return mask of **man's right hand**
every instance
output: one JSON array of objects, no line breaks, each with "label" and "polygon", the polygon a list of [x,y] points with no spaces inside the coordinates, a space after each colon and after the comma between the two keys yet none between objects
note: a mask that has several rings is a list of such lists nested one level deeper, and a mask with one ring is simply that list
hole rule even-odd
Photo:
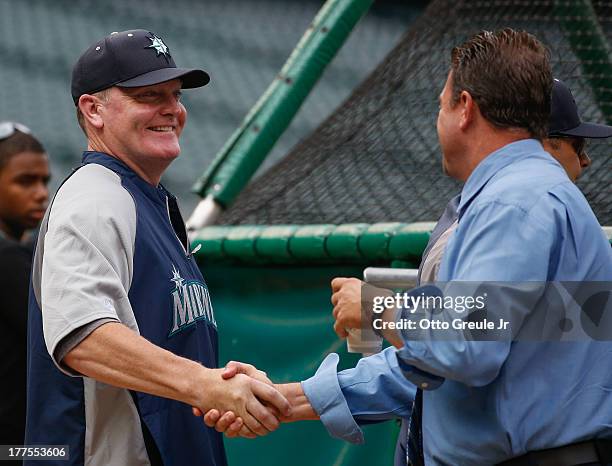
[{"label": "man's right hand", "polygon": [[285,397],[276,389],[261,380],[263,373],[259,374],[260,381],[243,373],[237,374],[230,378],[224,379],[221,374],[227,369],[208,369],[206,373],[206,380],[201,388],[202,392],[201,399],[194,403],[194,415],[215,409],[223,413],[231,412],[241,419],[246,432],[250,432],[250,436],[259,435],[264,435],[277,429],[279,425],[277,415],[284,416],[289,416],[291,412],[290,404]]},{"label": "man's right hand", "polygon": [[[300,383],[279,384],[274,386],[288,399],[291,405],[291,412],[289,416],[280,414],[280,420],[283,422],[291,422],[303,420],[315,420],[319,418],[305,395]],[[244,424],[241,418],[236,416],[233,412],[222,413],[214,409],[207,412],[204,417],[204,421],[209,427],[213,427],[219,432],[225,433],[228,438],[240,437],[253,438],[255,437]],[[232,376],[236,374],[235,370],[226,370],[223,377]]]}]

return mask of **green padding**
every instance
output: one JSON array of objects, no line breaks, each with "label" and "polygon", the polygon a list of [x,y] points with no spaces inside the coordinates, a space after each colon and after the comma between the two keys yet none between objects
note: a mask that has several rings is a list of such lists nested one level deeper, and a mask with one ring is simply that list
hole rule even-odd
[{"label": "green padding", "polygon": [[289,241],[289,249],[292,256],[297,259],[307,259],[323,257],[328,257],[326,246],[327,237],[335,230],[335,226],[331,225],[312,225],[300,227]]},{"label": "green padding", "polygon": [[[341,368],[355,367],[359,356],[346,354],[344,342],[339,340],[332,329],[333,321],[330,301],[330,280],[336,276],[362,276],[362,267],[341,268],[337,267],[225,267],[205,265],[202,270],[209,288],[219,331],[220,361],[223,364],[230,360],[240,360],[248,362],[267,372],[274,382],[300,381],[311,376],[325,356],[331,352],[339,352],[341,359]],[[394,420],[364,427],[366,445],[355,446],[331,437],[319,421],[309,421],[281,426],[279,430],[264,437],[253,440],[231,439],[225,441],[230,466],[391,466],[398,428]]]},{"label": "green padding", "polygon": [[326,247],[329,257],[338,259],[353,258],[357,259],[363,257],[358,245],[359,238],[363,232],[367,230],[370,224],[345,224],[337,227],[330,235],[327,239]]},{"label": "green padding", "polygon": [[[242,226],[208,227],[200,230],[192,245],[203,245],[195,255],[199,263],[207,262],[230,263],[240,262],[251,264],[312,264],[355,263],[369,265],[383,261],[393,262],[394,266],[411,268],[417,267],[434,225],[431,221],[409,224],[349,224],[337,226],[329,225],[319,225],[301,226],[295,225],[273,226]],[[604,226],[604,232],[612,244],[612,228]]]},{"label": "green padding", "polygon": [[255,241],[261,233],[261,228],[254,226],[236,226],[229,232],[223,245],[223,249],[228,256],[243,260],[256,259],[257,255],[255,248]]},{"label": "green padding", "polygon": [[197,254],[199,261],[236,262],[259,264],[268,263],[276,264],[281,263],[357,263],[370,265],[382,261],[403,260],[414,261],[419,259],[429,237],[429,230],[433,228],[433,223],[422,222],[413,224],[391,223],[378,224],[314,225],[244,226],[206,227],[199,231],[195,241],[204,245]]},{"label": "green padding", "polygon": [[401,257],[412,256],[413,258],[420,257],[426,246],[430,236],[430,232],[435,225],[430,223],[405,225],[398,229],[390,240],[388,250],[390,256],[395,257]]},{"label": "green padding", "polygon": [[275,260],[291,260],[292,257],[289,251],[289,241],[298,228],[297,226],[271,226],[266,228],[256,242],[256,250],[259,256],[263,258],[267,258]]},{"label": "green padding", "polygon": [[394,234],[404,224],[398,223],[382,223],[372,225],[360,236],[358,246],[363,256],[373,259],[384,259],[388,258],[388,249],[389,243]]},{"label": "green padding", "polygon": [[202,246],[196,255],[199,261],[201,259],[206,260],[218,260],[224,258],[225,256],[223,249],[223,243],[228,232],[227,227],[209,227],[200,231],[192,246],[201,244]]}]

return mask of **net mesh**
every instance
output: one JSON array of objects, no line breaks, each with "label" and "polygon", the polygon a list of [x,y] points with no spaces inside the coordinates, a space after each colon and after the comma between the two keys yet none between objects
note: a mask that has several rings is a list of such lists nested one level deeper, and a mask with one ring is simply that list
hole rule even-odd
[{"label": "net mesh", "polygon": [[[451,48],[483,29],[498,29],[507,26],[532,32],[550,48],[554,75],[564,80],[573,91],[583,121],[602,122],[612,115],[612,91],[606,85],[612,78],[606,71],[606,63],[597,54],[607,49],[608,59],[612,60],[606,43],[597,42],[596,30],[584,28],[585,6],[596,14],[600,35],[612,43],[612,2],[596,1],[478,1],[434,0],[386,58],[340,107],[311,134],[291,150],[286,157],[250,184],[219,220],[219,224],[304,224],[402,221],[409,222],[437,219],[450,197],[460,191],[461,186],[443,174],[435,124],[438,110],[437,97],[446,79]],[[612,164],[611,139],[591,140],[589,153],[593,162],[578,182],[602,225],[612,225]]]}]

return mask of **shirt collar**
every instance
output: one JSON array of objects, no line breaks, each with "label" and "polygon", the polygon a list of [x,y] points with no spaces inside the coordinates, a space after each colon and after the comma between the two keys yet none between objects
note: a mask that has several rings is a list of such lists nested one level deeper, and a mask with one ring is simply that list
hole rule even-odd
[{"label": "shirt collar", "polygon": [[507,166],[513,163],[533,155],[534,152],[540,152],[544,150],[540,141],[533,139],[524,139],[506,145],[485,157],[476,167],[467,180],[462,190],[458,211],[460,218],[467,207],[494,175]]}]

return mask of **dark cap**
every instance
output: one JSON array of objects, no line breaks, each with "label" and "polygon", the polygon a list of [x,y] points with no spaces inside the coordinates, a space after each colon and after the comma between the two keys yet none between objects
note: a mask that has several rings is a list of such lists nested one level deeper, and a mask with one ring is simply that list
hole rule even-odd
[{"label": "dark cap", "polygon": [[71,88],[72,96],[76,106],[81,95],[94,93],[114,86],[125,87],[137,87],[157,84],[177,78],[182,79],[182,88],[194,88],[206,85],[210,79],[208,74],[204,70],[178,68],[170,54],[170,50],[161,38],[149,31],[137,29],[120,32],[114,32],[92,45],[82,54],[73,68]]},{"label": "dark cap", "polygon": [[612,126],[599,124],[582,122],[578,114],[578,110],[573,96],[569,88],[560,80],[555,78],[553,83],[553,87],[551,103],[551,114],[549,124],[549,137],[560,136],[568,136],[588,138],[606,138],[612,136]]}]

